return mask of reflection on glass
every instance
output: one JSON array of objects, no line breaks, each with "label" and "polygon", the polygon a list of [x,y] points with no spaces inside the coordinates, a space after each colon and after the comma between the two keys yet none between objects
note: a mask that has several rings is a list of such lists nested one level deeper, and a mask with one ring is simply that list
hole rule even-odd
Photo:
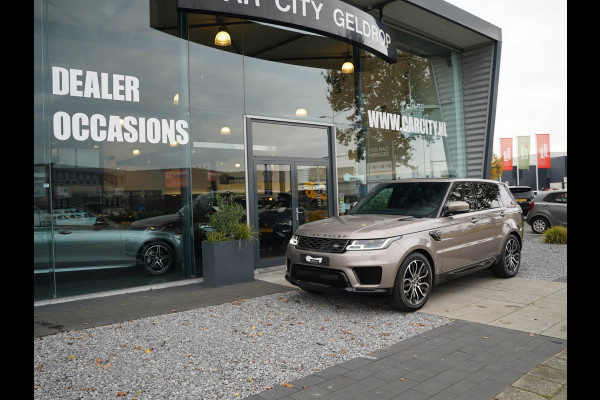
[{"label": "reflection on glass", "polygon": [[291,125],[269,123],[253,121],[252,128],[254,155],[259,156],[300,157],[318,158],[327,159],[329,146],[328,137],[328,128],[319,126]]},{"label": "reflection on glass", "polygon": [[[40,121],[47,116],[41,131],[36,124],[35,148],[36,164],[45,167],[48,176],[41,183],[47,199],[35,196],[34,223],[37,215],[38,226],[34,228],[34,276],[48,275],[57,285],[49,291],[37,285],[33,290],[49,297],[58,297],[144,285],[189,277],[190,265],[182,270],[182,221],[173,217],[189,199],[189,122],[184,112],[189,109],[187,90],[187,46],[182,51],[180,39],[151,28],[148,23],[148,0],[133,0],[125,7],[118,1],[96,2],[92,1],[56,0],[43,16],[44,59],[36,58],[36,71],[43,71],[48,89],[36,91],[45,95],[44,107],[35,107],[35,120]],[[162,13],[167,18],[176,16],[175,9]]]},{"label": "reflection on glass", "polygon": [[181,226],[174,221],[168,224],[161,224],[157,218],[153,219],[153,223],[145,224],[142,229],[135,229],[135,223],[129,228],[95,212],[82,207],[64,204],[53,208],[51,212],[34,207],[34,273],[47,273],[47,260],[44,253],[51,235],[44,235],[44,228],[53,226],[55,272],[79,271],[135,267],[140,263],[150,275],[160,275],[167,272],[182,260]]},{"label": "reflection on glass", "polygon": [[[291,165],[263,164],[258,164],[256,168],[257,183],[258,219],[260,251],[260,258],[280,257],[284,255],[286,246],[293,232],[292,217]],[[304,211],[300,219],[305,220]]]},{"label": "reflection on glass", "polygon": [[297,191],[299,208],[302,208],[306,214],[306,222],[311,222],[330,217],[329,216],[327,198],[326,166],[297,166],[298,187]]}]

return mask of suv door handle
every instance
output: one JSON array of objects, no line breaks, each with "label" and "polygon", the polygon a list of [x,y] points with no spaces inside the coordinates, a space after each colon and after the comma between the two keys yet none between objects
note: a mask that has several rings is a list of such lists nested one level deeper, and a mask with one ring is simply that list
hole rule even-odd
[{"label": "suv door handle", "polygon": [[476,223],[480,220],[478,218],[472,217],[470,221],[472,223]]},{"label": "suv door handle", "polygon": [[506,211],[501,211],[500,214],[501,218],[502,217],[506,215]]},{"label": "suv door handle", "polygon": [[69,234],[73,232],[70,230],[60,229],[62,230],[58,230],[58,233],[61,234]]}]

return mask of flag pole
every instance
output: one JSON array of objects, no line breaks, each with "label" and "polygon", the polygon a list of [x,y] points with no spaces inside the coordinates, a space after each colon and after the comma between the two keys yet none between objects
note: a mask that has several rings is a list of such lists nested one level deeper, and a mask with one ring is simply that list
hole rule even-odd
[{"label": "flag pole", "polygon": [[517,172],[517,186],[519,186],[519,166],[521,151],[520,153],[519,144],[517,140],[517,151],[518,155],[517,162]]},{"label": "flag pole", "polygon": [[536,151],[536,191],[539,191],[538,176],[538,168],[539,158],[538,154],[539,148],[538,150],[537,134],[535,135]]}]

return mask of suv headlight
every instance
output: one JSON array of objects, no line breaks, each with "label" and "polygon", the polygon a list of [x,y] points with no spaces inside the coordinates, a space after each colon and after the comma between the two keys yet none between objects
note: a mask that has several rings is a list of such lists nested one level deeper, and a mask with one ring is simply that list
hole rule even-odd
[{"label": "suv headlight", "polygon": [[294,234],[289,241],[290,246],[291,245],[295,245],[294,246],[298,244],[298,236]]},{"label": "suv headlight", "polygon": [[388,247],[393,242],[402,238],[402,235],[393,237],[380,239],[364,239],[352,240],[345,250],[353,251],[362,250],[375,250],[384,249]]}]

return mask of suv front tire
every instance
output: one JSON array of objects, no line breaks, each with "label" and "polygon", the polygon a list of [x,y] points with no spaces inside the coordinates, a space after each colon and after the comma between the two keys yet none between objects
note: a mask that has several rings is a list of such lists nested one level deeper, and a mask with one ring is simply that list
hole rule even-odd
[{"label": "suv front tire", "polygon": [[390,303],[393,308],[407,312],[418,311],[427,301],[431,292],[432,284],[432,268],[427,258],[423,255],[419,253],[411,253],[403,262],[398,270],[390,298]]}]

